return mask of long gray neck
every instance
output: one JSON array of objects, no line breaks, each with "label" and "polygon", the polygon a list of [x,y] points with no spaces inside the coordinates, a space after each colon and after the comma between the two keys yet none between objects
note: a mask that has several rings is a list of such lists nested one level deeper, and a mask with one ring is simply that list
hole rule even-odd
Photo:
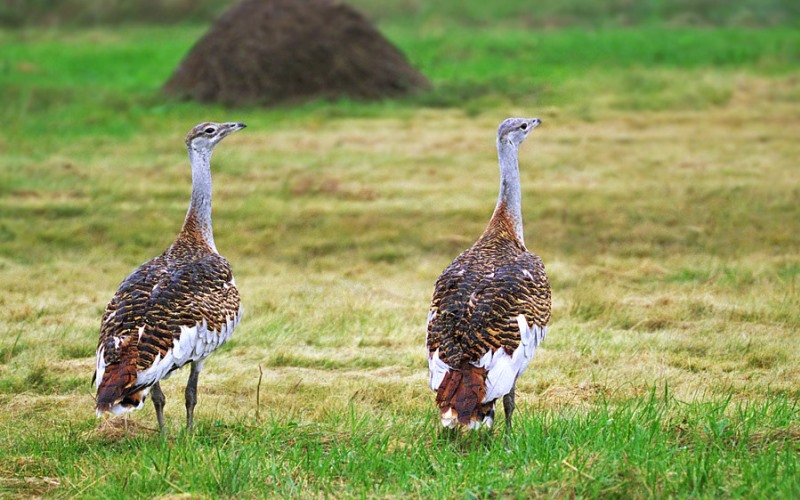
[{"label": "long gray neck", "polygon": [[184,230],[194,222],[203,239],[216,252],[212,229],[211,205],[212,201],[212,184],[210,168],[210,160],[213,150],[196,150],[189,147],[189,157],[192,169],[192,190],[191,199],[184,226]]},{"label": "long gray neck", "polygon": [[500,173],[500,186],[498,199],[495,214],[503,207],[510,218],[519,242],[524,245],[524,241],[521,206],[521,195],[520,178],[518,162],[518,146],[504,141],[498,141],[497,145]]}]

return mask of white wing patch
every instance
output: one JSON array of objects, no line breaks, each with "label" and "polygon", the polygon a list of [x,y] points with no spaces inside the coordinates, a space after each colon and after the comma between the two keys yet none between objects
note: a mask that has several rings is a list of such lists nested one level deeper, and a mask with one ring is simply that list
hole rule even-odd
[{"label": "white wing patch", "polygon": [[180,337],[173,341],[173,347],[167,351],[163,357],[157,355],[152,365],[145,370],[137,373],[136,385],[144,385],[149,386],[161,380],[168,378],[172,371],[190,362],[195,362],[203,360],[227,341],[238,324],[241,317],[242,309],[240,308],[236,315],[226,318],[226,323],[218,330],[209,330],[206,320],[197,323],[193,326],[180,326]]},{"label": "white wing patch", "polygon": [[429,380],[430,386],[433,391],[438,391],[438,389],[441,384],[446,373],[450,371],[451,369],[445,362],[440,359],[439,354],[439,350],[438,347],[432,355],[429,355]]},{"label": "white wing patch", "polygon": [[107,364],[104,360],[104,351],[106,347],[102,346],[97,349],[96,354],[96,369],[95,378],[96,388],[99,388],[101,382],[103,378],[105,369]]},{"label": "white wing patch", "polygon": [[493,352],[487,351],[478,362],[472,364],[487,369],[486,388],[486,393],[482,403],[488,403],[504,396],[510,392],[518,376],[522,374],[533,357],[538,346],[544,338],[546,333],[546,328],[542,328],[537,325],[530,326],[524,316],[520,314],[517,318],[520,331],[521,341],[517,349],[509,355],[503,347]]}]

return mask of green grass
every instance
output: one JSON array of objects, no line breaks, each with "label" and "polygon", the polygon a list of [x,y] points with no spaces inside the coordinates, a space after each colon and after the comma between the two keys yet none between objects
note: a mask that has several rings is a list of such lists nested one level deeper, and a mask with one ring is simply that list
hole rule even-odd
[{"label": "green grass", "polygon": [[112,441],[93,432],[93,423],[54,422],[47,436],[35,436],[36,427],[24,422],[12,430],[16,441],[8,448],[17,458],[15,474],[7,474],[0,491],[14,491],[13,486],[24,485],[31,494],[58,491],[67,496],[100,496],[104,498],[140,498],[180,493],[204,496],[309,496],[313,493],[336,496],[494,497],[498,495],[525,496],[676,496],[725,497],[762,496],[791,497],[800,489],[798,450],[798,404],[783,397],[756,404],[735,404],[726,399],[694,403],[680,402],[659,388],[637,400],[615,405],[601,398],[589,410],[568,406],[558,409],[535,408],[507,437],[501,431],[465,437],[441,430],[429,415],[397,415],[392,417],[365,415],[355,404],[321,424],[283,417],[262,422],[250,420],[203,422],[193,435],[181,434],[167,440],[151,433]]},{"label": "green grass", "polygon": [[[800,178],[797,174],[800,44],[796,30],[649,26],[528,30],[520,20],[483,27],[417,11],[379,17],[382,29],[437,86],[432,92],[389,103],[317,102],[293,108],[234,109],[165,100],[157,89],[204,28],[30,29],[0,34],[0,217],[0,495],[89,497],[216,496],[411,496],[428,497],[557,496],[798,497],[800,322]],[[128,432],[94,419],[90,383],[100,315],[120,281],[135,267],[169,245],[185,214],[190,180],[182,139],[189,127],[208,119],[245,121],[250,126],[223,143],[213,159],[216,243],[232,264],[247,312],[232,340],[209,360],[201,376],[195,435],[183,433],[182,371],[165,382],[167,437],[155,436],[152,405],[131,416]],[[504,439],[501,410],[495,432],[458,436],[438,430],[424,359],[424,323],[433,283],[443,268],[481,233],[496,199],[497,176],[493,133],[508,115],[538,115],[545,121],[520,151],[526,242],[544,259],[553,284],[554,308],[550,334],[519,384],[515,431]]]},{"label": "green grass", "polygon": [[[734,92],[732,76],[742,70],[762,74],[788,75],[800,65],[800,32],[783,29],[762,30],[734,29],[695,30],[663,28],[589,31],[565,30],[537,33],[520,29],[486,29],[477,34],[467,28],[417,29],[401,23],[385,27],[388,35],[408,53],[411,61],[433,80],[436,90],[397,104],[319,104],[270,112],[238,110],[238,114],[262,127],[312,115],[322,118],[358,115],[376,116],[410,106],[458,107],[473,115],[487,108],[517,104],[532,106],[586,107],[599,101],[613,109],[644,110],[689,110],[724,105]],[[226,112],[221,108],[165,101],[158,89],[204,29],[196,27],[172,28],[130,28],[121,33],[98,29],[84,32],[9,32],[0,36],[4,49],[0,65],[0,84],[6,104],[0,111],[0,117],[17,125],[6,132],[6,140],[15,143],[36,137],[36,147],[25,148],[34,155],[80,136],[130,138],[144,128],[156,127],[165,134],[165,125],[185,116]]]}]

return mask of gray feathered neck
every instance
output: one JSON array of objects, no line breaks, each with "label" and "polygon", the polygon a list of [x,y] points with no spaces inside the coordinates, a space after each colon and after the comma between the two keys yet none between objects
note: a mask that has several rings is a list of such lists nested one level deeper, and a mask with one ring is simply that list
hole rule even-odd
[{"label": "gray feathered neck", "polygon": [[204,241],[216,252],[212,228],[212,182],[210,168],[210,160],[214,149],[195,149],[190,146],[188,152],[192,170],[192,190],[191,199],[184,226],[185,230],[190,223],[192,217]]}]

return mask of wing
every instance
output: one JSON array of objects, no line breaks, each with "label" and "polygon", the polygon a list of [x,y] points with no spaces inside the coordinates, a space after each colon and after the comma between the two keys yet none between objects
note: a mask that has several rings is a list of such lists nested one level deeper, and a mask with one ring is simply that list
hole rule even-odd
[{"label": "wing", "polygon": [[141,265],[122,282],[114,296],[106,307],[101,323],[100,337],[96,355],[96,368],[93,380],[99,386],[104,376],[106,367],[110,365],[126,367],[119,374],[119,384],[127,386],[135,377],[138,346],[139,329],[144,326],[148,300],[155,285],[164,278],[167,269],[163,255]]},{"label": "wing", "polygon": [[97,353],[97,385],[105,384],[119,388],[111,399],[118,399],[121,393],[130,392],[151,385],[185,363],[204,358],[227,340],[238,322],[240,314],[240,299],[228,262],[218,254],[210,253],[178,263],[170,263],[169,258],[162,256],[141,266],[124,281],[104,313]]},{"label": "wing", "polygon": [[[462,325],[464,318],[471,314],[469,303],[470,290],[475,286],[475,276],[470,265],[470,260],[465,252],[454,260],[450,266],[446,268],[435,283],[433,296],[428,316],[426,344],[430,353],[440,350],[447,350],[449,360],[460,359],[463,349],[462,345],[464,330]],[[441,349],[445,344],[447,349]]]},{"label": "wing", "polygon": [[473,306],[469,320],[468,336],[472,340],[469,361],[475,361],[475,356],[482,356],[490,347],[493,351],[502,347],[507,352],[513,352],[518,348],[521,341],[520,325],[518,319],[521,314],[529,327],[545,328],[550,319],[551,301],[550,286],[542,263],[538,256],[525,252],[511,262],[500,266],[494,271],[493,276],[484,276],[473,293],[471,302]]},{"label": "wing", "polygon": [[[512,383],[525,368],[539,342],[543,339],[550,316],[551,299],[549,282],[540,258],[527,252],[521,252],[497,265],[492,265],[487,258],[462,254],[442,275],[436,284],[429,317],[427,345],[432,388],[437,389],[446,372],[451,369],[458,369],[466,363],[487,368],[487,397],[507,386],[509,377]],[[503,380],[495,392],[492,387],[498,380]],[[521,342],[525,348],[519,349]]]},{"label": "wing", "polygon": [[450,367],[440,356],[440,351],[443,345],[448,345],[447,351],[452,356],[448,359],[460,359],[462,353],[461,342],[455,342],[453,338],[461,332],[456,328],[462,315],[461,311],[465,311],[467,306],[464,298],[471,283],[468,264],[465,252],[455,259],[451,265],[445,269],[436,282],[427,321],[426,343],[428,351],[429,371],[429,382],[432,390],[437,390]]}]

